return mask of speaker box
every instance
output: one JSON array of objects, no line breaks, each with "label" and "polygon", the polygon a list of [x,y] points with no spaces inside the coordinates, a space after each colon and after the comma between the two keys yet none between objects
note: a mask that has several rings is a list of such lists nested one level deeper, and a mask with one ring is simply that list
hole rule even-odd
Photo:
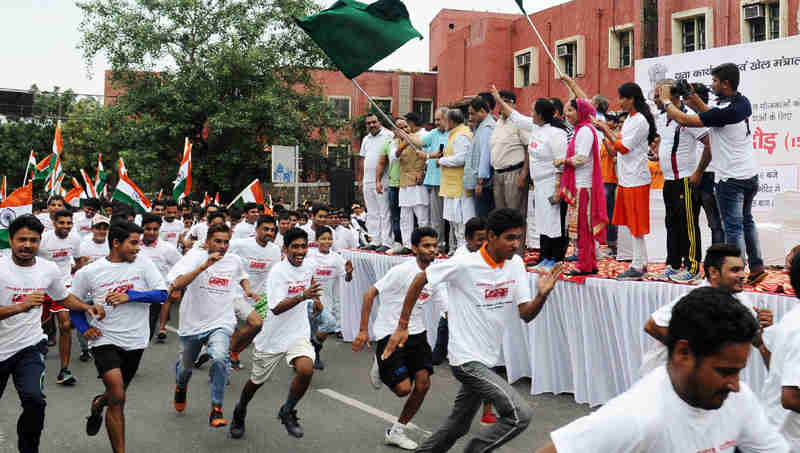
[{"label": "speaker box", "polygon": [[355,199],[355,179],[353,169],[337,168],[331,171],[330,176],[330,204],[335,209],[349,209],[352,205]]}]

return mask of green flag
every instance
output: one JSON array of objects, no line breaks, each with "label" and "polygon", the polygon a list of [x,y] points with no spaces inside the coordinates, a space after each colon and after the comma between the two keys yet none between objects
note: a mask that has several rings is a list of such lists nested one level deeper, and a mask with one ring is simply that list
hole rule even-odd
[{"label": "green flag", "polygon": [[348,78],[353,79],[393,52],[414,37],[422,39],[422,35],[411,25],[408,12],[404,4],[399,0],[380,0],[369,5],[353,0],[338,0],[333,6],[315,15],[296,20],[298,25],[316,42],[334,63]]},{"label": "green flag", "polygon": [[523,14],[527,15],[526,11],[525,10],[523,4],[523,0],[515,0],[521,10]]}]

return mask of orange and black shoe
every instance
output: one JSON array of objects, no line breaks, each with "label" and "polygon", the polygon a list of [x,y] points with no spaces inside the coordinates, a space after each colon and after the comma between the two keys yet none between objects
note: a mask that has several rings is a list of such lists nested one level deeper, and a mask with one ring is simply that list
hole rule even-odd
[{"label": "orange and black shoe", "polygon": [[218,428],[226,426],[228,422],[224,419],[222,410],[218,407],[212,406],[209,417],[209,425],[214,428]]},{"label": "orange and black shoe", "polygon": [[231,368],[234,370],[241,370],[241,364],[239,358],[239,353],[237,352],[232,351],[230,352],[231,362]]},{"label": "orange and black shoe", "polygon": [[186,402],[188,387],[188,385],[182,389],[176,385],[175,391],[174,400],[174,407],[177,412],[183,412],[186,407]]}]

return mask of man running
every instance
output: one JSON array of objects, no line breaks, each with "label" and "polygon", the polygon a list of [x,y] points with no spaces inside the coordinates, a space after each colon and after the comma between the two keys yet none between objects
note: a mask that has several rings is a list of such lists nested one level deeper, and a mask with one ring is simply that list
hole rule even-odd
[{"label": "man running", "polygon": [[379,369],[380,380],[400,398],[409,396],[396,423],[385,432],[385,442],[389,445],[394,445],[406,450],[414,450],[419,446],[405,434],[405,428],[420,408],[430,385],[430,376],[434,373],[431,348],[428,343],[423,310],[423,306],[428,303],[441,304],[447,300],[447,285],[426,285],[419,294],[419,298],[410,316],[408,328],[409,336],[404,346],[386,359],[382,359],[381,355],[400,318],[404,300],[412,282],[418,274],[428,268],[438,255],[438,233],[430,227],[422,227],[413,231],[410,242],[416,259],[407,261],[392,268],[365,293],[362,307],[360,331],[352,344],[353,351],[359,352],[369,340],[368,326],[374,298],[380,295],[380,303],[377,317],[374,323],[374,333],[378,340],[375,353]]},{"label": "man running", "polygon": [[18,449],[21,453],[37,453],[44,424],[46,402],[43,393],[45,374],[46,337],[41,326],[42,311],[46,296],[70,310],[86,311],[99,320],[105,315],[103,307],[90,307],[69,294],[65,284],[65,276],[55,264],[47,260],[36,258],[44,227],[34,215],[23,215],[13,220],[7,229],[12,254],[0,257],[0,339],[0,398],[4,392],[9,379],[12,375],[22,407],[22,413],[17,423]]},{"label": "man running", "polygon": [[203,345],[207,345],[211,361],[210,374],[211,409],[209,417],[209,426],[216,428],[227,425],[222,410],[229,360],[230,341],[235,325],[233,302],[236,295],[235,288],[239,284],[243,289],[246,297],[258,297],[250,288],[247,274],[239,257],[226,253],[229,247],[230,229],[223,223],[210,225],[206,236],[205,248],[196,247],[191,250],[169,271],[168,278],[172,290],[186,290],[180,308],[179,333],[182,352],[176,366],[176,384],[174,396],[174,407],[177,412],[185,411],[188,383],[191,377],[194,363]]},{"label": "man running", "polygon": [[249,238],[255,236],[256,223],[260,215],[263,211],[257,203],[253,202],[249,202],[244,204],[245,220],[237,224],[233,231],[233,236],[231,240]]},{"label": "man running", "polygon": [[462,383],[452,412],[441,428],[420,445],[418,452],[443,452],[449,450],[458,439],[468,432],[472,420],[483,401],[491,402],[499,416],[499,420],[468,443],[465,452],[486,452],[495,450],[521,433],[530,424],[531,410],[527,403],[507,381],[491,370],[501,360],[501,349],[504,326],[520,318],[526,322],[533,320],[540,312],[562,271],[562,267],[557,264],[549,274],[538,277],[537,284],[538,295],[532,297],[525,267],[521,257],[514,252],[519,249],[525,220],[518,211],[503,207],[492,212],[488,219],[488,242],[476,253],[469,253],[433,264],[418,274],[410,285],[396,329],[388,341],[381,357],[384,361],[409,341],[409,325],[412,311],[426,284],[436,285],[447,282],[449,307],[448,315],[450,335],[448,349],[449,361],[454,377]]},{"label": "man running", "polygon": [[281,250],[283,247],[283,236],[291,227],[291,213],[288,211],[282,211],[278,216],[278,231],[275,238],[274,242]]},{"label": "man running", "polygon": [[[54,262],[60,270],[68,287],[71,285],[71,275],[79,254],[81,240],[77,233],[73,232],[72,212],[63,209],[51,215],[54,222],[52,230],[46,231],[41,240],[41,244],[38,248],[38,255],[43,258]],[[69,369],[71,350],[71,323],[68,309],[54,302],[50,307],[50,311],[55,314],[59,327],[59,348],[61,367],[56,383],[63,385],[71,385],[78,382]],[[54,204],[49,202],[48,209]]]},{"label": "man running", "polygon": [[[78,258],[76,269],[80,269],[89,264],[99,259],[104,258],[109,255],[109,248],[107,238],[110,222],[108,218],[100,214],[94,214],[91,220],[91,234],[83,239],[79,247]],[[80,331],[76,331],[76,333],[81,351],[79,358],[80,362],[86,362],[92,359],[92,357],[87,340]]]},{"label": "man running", "polygon": [[82,201],[82,209],[74,214],[73,218],[74,228],[76,232],[81,238],[85,238],[92,233],[92,222],[93,218],[100,209],[100,201],[95,198],[90,198]]},{"label": "man running", "polygon": [[321,352],[323,345],[329,334],[341,331],[341,301],[340,286],[342,277],[349,283],[352,279],[353,266],[350,261],[346,261],[337,253],[331,251],[334,240],[332,228],[325,226],[320,226],[315,233],[319,249],[311,249],[309,257],[313,262],[315,269],[315,280],[320,282],[322,294],[320,298],[322,305],[322,311],[316,311],[313,304],[309,304],[309,317],[311,328],[311,341],[316,353],[314,368],[321,370],[326,368],[321,358]]},{"label": "man running", "polygon": [[[142,217],[142,228],[143,232],[140,253],[154,263],[161,275],[165,280],[170,269],[181,259],[181,255],[173,245],[166,241],[160,240],[160,230],[162,223],[162,218],[155,213],[145,213]],[[168,298],[161,304],[151,304],[149,314],[149,326],[150,330],[149,339],[153,337],[158,323],[160,322],[157,342],[164,343],[166,339],[166,320],[171,304],[180,299],[181,291],[171,291]]]},{"label": "man running", "polygon": [[52,230],[54,227],[55,215],[56,213],[65,209],[66,204],[62,196],[58,195],[51,195],[47,201],[47,211],[36,215],[45,228],[45,232]]},{"label": "man running", "polygon": [[636,383],[626,392],[612,399],[596,411],[552,432],[549,443],[538,453],[617,452],[763,452],[786,453],[790,448],[774,426],[770,425],[759,400],[739,376],[747,363],[751,344],[761,328],[749,311],[727,291],[711,287],[694,289],[674,306],[667,334],[668,361]]},{"label": "man running", "polygon": [[[102,320],[89,323],[83,315],[78,313],[72,313],[74,324],[89,342],[97,370],[104,382],[105,392],[94,397],[90,406],[90,415],[87,420],[86,431],[89,436],[95,436],[101,427],[104,407],[109,408],[106,412],[106,426],[113,453],[123,453],[125,449],[125,426],[124,407],[127,389],[138,369],[143,352],[149,342],[148,305],[160,305],[167,297],[167,287],[163,277],[152,261],[145,257],[138,257],[142,229],[134,223],[119,221],[113,224],[109,231],[109,242],[110,252],[108,257],[95,261],[76,273],[71,291],[74,296],[83,300],[91,297],[95,306],[106,306],[106,317]],[[148,213],[144,217],[156,215]]]},{"label": "man running", "polygon": [[265,297],[266,291],[265,284],[268,274],[275,264],[281,261],[281,249],[272,242],[276,231],[275,218],[262,214],[256,221],[255,237],[238,239],[232,241],[228,252],[240,257],[243,261],[249,276],[250,285],[254,292],[260,295],[258,299],[247,302],[241,297],[237,297],[235,304],[237,316],[244,324],[241,328],[237,329],[232,339],[231,360],[233,369],[242,369],[239,357],[240,352],[246,348],[260,331],[263,324],[263,318],[267,316],[266,311],[258,312],[254,309],[254,305],[260,309],[266,302]]},{"label": "man running", "polygon": [[173,200],[169,200],[165,202],[165,208],[163,217],[163,221],[161,225],[159,236],[161,240],[169,243],[173,246],[177,248],[180,236],[184,231],[184,223],[178,216],[179,214],[177,202]]},{"label": "man running", "polygon": [[267,296],[269,312],[264,322],[264,327],[254,340],[253,364],[250,378],[243,388],[240,399],[235,409],[231,426],[231,437],[240,438],[244,435],[247,406],[259,388],[266,382],[282,360],[294,368],[296,375],[291,383],[287,400],[279,410],[278,417],[291,436],[298,438],[303,437],[304,433],[298,419],[296,407],[311,383],[315,351],[309,339],[311,334],[307,310],[307,302],[313,299],[316,312],[322,309],[319,299],[321,286],[313,279],[314,271],[313,264],[306,260],[308,249],[308,237],[306,232],[298,228],[292,228],[284,235],[286,259],[274,266],[267,278]]},{"label": "man running", "polygon": [[327,226],[329,218],[330,208],[321,204],[315,203],[312,208],[310,221],[301,227],[308,235],[309,247],[317,248],[318,246],[316,239],[316,230],[323,226]]}]

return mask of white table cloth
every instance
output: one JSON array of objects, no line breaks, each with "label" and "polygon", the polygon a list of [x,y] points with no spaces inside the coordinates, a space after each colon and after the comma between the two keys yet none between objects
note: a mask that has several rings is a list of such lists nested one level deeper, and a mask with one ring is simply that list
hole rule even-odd
[{"label": "white table cloth", "polygon": [[[550,393],[573,393],[576,402],[599,406],[627,389],[637,380],[643,354],[656,343],[643,330],[646,320],[657,308],[692,290],[692,286],[655,282],[619,282],[615,280],[590,278],[583,284],[560,281],[537,318],[527,325],[521,321],[512,323],[505,333],[503,346],[505,363],[511,383],[522,377],[531,377],[531,394]],[[342,254],[354,264],[353,282],[344,283],[342,307],[343,336],[346,341],[352,341],[359,330],[361,307],[364,292],[394,265],[410,258],[346,250]],[[748,293],[758,308],[771,308],[776,323],[796,304],[796,299],[787,296],[756,293]],[[754,349],[742,377],[758,395],[761,391],[767,372],[758,351]],[[439,307],[427,305],[425,315],[429,343],[434,345],[439,317]],[[534,292],[538,274],[530,273],[530,283]],[[373,318],[377,310],[373,307]]]}]

